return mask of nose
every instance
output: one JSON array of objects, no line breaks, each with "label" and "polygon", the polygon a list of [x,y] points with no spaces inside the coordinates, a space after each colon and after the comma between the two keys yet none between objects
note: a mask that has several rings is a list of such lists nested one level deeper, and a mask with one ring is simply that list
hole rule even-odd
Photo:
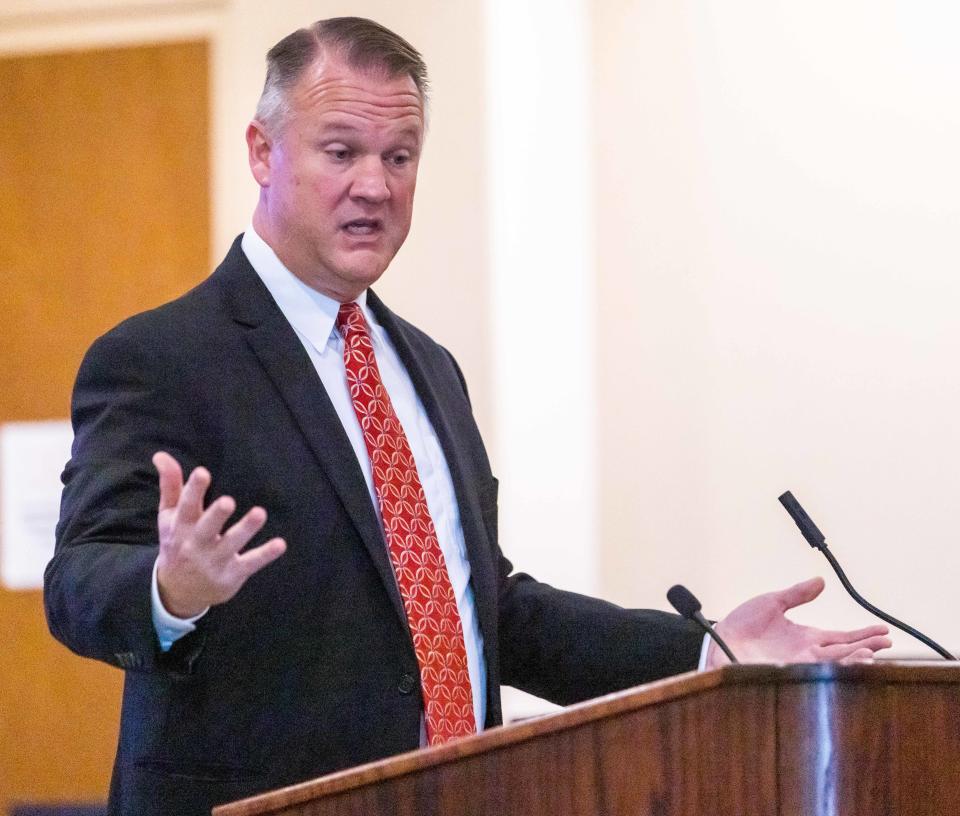
[{"label": "nose", "polygon": [[357,162],[355,166],[355,176],[352,183],[350,192],[352,197],[375,203],[380,203],[390,198],[390,191],[387,182],[386,170],[380,156],[370,155]]}]

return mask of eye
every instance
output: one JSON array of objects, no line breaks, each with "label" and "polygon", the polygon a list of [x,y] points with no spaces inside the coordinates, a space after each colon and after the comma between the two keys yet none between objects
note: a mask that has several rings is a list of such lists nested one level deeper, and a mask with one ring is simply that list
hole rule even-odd
[{"label": "eye", "polygon": [[407,151],[400,151],[389,155],[388,162],[395,167],[401,167],[408,164],[412,161],[412,157]]},{"label": "eye", "polygon": [[348,148],[340,146],[327,147],[325,153],[333,160],[337,162],[344,162],[348,160],[352,157],[352,150]]}]

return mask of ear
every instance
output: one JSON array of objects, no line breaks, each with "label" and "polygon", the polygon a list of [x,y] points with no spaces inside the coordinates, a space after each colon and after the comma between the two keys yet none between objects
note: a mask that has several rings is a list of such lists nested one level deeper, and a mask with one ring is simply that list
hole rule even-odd
[{"label": "ear", "polygon": [[262,187],[267,187],[270,183],[271,153],[273,141],[267,132],[266,127],[260,122],[254,119],[249,124],[246,131],[246,139],[248,147],[248,159],[252,174],[257,183]]}]

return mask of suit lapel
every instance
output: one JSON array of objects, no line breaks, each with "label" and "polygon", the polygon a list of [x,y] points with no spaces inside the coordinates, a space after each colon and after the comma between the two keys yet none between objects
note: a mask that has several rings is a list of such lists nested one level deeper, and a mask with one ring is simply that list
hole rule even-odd
[{"label": "suit lapel", "polygon": [[382,532],[356,455],[320,379],[298,337],[241,250],[238,238],[216,275],[221,276],[225,298],[234,320],[243,327],[245,339],[289,409],[348,513],[372,559],[396,611],[406,627],[407,620]]},{"label": "suit lapel", "polygon": [[476,485],[466,480],[463,470],[464,452],[453,434],[448,416],[452,408],[435,384],[436,378],[427,376],[427,367],[416,346],[416,341],[397,318],[372,291],[368,290],[367,302],[381,324],[387,331],[415,387],[440,442],[453,481],[470,566],[478,617],[483,635],[488,666],[492,666],[492,654],[495,650],[496,630],[496,578],[487,540],[486,529],[479,514],[480,503]]}]

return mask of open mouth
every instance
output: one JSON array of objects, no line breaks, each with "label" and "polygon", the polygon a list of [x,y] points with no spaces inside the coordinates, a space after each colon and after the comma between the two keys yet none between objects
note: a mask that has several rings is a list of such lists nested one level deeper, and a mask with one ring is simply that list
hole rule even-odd
[{"label": "open mouth", "polygon": [[360,237],[376,235],[384,228],[381,219],[363,218],[357,218],[343,224],[342,228],[348,235]]}]

